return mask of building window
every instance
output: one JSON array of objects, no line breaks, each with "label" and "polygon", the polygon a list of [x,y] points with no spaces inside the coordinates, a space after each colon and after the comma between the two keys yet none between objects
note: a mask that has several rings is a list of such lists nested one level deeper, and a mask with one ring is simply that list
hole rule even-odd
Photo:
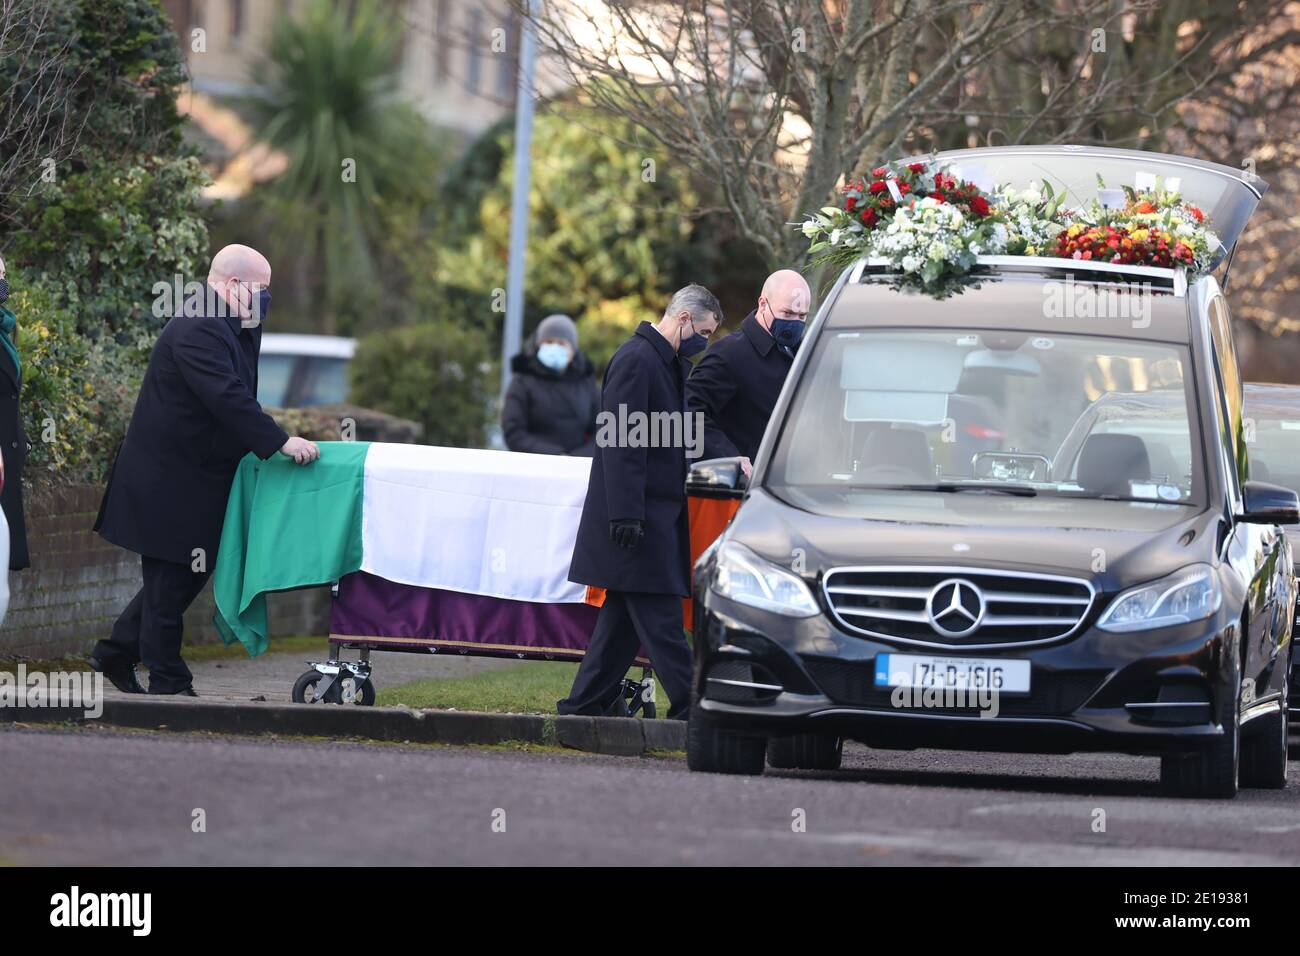
[{"label": "building window", "polygon": [[436,46],[434,60],[436,82],[440,84],[445,83],[450,75],[450,62],[452,45],[451,40],[452,24],[450,14],[450,0],[437,0],[435,30]]},{"label": "building window", "polygon": [[497,79],[496,83],[498,96],[504,99],[510,98],[515,86],[518,68],[521,24],[518,13],[512,6],[506,28],[506,50],[495,54],[497,61]]},{"label": "building window", "polygon": [[475,9],[470,13],[468,36],[469,44],[469,58],[467,76],[467,88],[472,93],[478,93],[480,87],[482,67],[482,49],[484,40],[482,10]]}]

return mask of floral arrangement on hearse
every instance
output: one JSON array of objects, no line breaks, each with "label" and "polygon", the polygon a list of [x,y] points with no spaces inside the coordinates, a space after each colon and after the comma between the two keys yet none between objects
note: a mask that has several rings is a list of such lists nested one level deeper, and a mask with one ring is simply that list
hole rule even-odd
[{"label": "floral arrangement on hearse", "polygon": [[1183,266],[1193,272],[1205,272],[1219,244],[1203,212],[1157,181],[1153,189],[1107,189],[1099,179],[1099,197],[1082,207],[1066,209],[1064,190],[1056,193],[1048,181],[1021,190],[1006,186],[987,191],[944,168],[930,170],[922,163],[878,167],[841,187],[842,205],[825,207],[801,224],[816,264],[847,265],[861,258],[884,259],[898,271],[901,281],[936,295],[952,292],[953,282],[969,274],[979,255],[1021,255],[1059,257],[1165,267]]},{"label": "floral arrangement on hearse", "polygon": [[1185,268],[1194,273],[1206,272],[1220,241],[1208,226],[1208,218],[1199,207],[1184,202],[1178,191],[1165,189],[1158,180],[1154,189],[1139,191],[1129,186],[1119,190],[1108,190],[1099,178],[1099,193],[1123,194],[1123,204],[1105,205],[1094,199],[1087,210],[1075,215],[1064,230],[1057,235],[1055,254],[1060,257],[1096,260],[1122,264]]}]

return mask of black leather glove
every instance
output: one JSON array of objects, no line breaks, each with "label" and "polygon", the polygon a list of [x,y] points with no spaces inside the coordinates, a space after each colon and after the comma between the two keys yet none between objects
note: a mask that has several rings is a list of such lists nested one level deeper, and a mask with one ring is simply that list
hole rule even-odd
[{"label": "black leather glove", "polygon": [[615,519],[610,521],[610,538],[613,543],[622,548],[630,550],[638,547],[644,536],[644,521],[637,519]]}]

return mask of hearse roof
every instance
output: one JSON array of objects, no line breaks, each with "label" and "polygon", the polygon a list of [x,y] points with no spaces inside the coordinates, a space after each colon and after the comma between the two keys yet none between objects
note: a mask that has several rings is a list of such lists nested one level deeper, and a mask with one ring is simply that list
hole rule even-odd
[{"label": "hearse roof", "polygon": [[1081,280],[1055,273],[1018,274],[983,276],[957,294],[941,299],[897,288],[889,277],[868,277],[858,282],[845,282],[827,317],[825,328],[839,330],[877,327],[1001,329],[1044,334],[1074,334],[1181,343],[1189,342],[1188,298],[1161,291],[1138,291],[1131,285]]}]

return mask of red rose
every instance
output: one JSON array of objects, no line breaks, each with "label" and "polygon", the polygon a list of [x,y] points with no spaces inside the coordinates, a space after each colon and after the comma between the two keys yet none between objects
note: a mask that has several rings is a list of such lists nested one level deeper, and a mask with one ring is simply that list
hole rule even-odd
[{"label": "red rose", "polygon": [[975,196],[970,201],[971,212],[978,216],[983,217],[988,215],[990,211],[989,203],[981,196]]},{"label": "red rose", "polygon": [[923,163],[912,163],[907,167],[911,172],[916,173],[921,173],[925,168]]},{"label": "red rose", "polygon": [[885,191],[887,187],[884,181],[880,180],[876,180],[869,186],[869,192],[874,195]]},{"label": "red rose", "polygon": [[888,169],[884,167],[879,167],[871,170],[871,175],[876,178],[880,178],[886,176],[888,173]]},{"label": "red rose", "polygon": [[869,226],[874,226],[878,219],[876,211],[868,206],[861,214],[861,220],[864,225]]},{"label": "red rose", "polygon": [[857,199],[853,197],[849,197],[846,201],[846,206],[845,204],[846,211],[851,212],[854,210],[857,203]]}]

